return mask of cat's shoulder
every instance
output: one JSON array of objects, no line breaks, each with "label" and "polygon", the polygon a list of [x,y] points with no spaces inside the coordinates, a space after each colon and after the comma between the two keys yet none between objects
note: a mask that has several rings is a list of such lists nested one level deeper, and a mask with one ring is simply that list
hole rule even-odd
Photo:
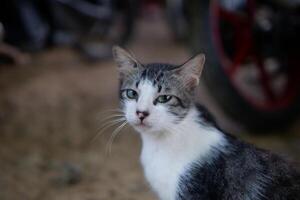
[{"label": "cat's shoulder", "polygon": [[196,102],[195,107],[196,109],[199,114],[198,116],[200,120],[200,122],[201,122],[205,123],[203,124],[209,126],[213,126],[219,129],[221,128],[219,127],[215,118],[205,106],[201,104],[197,103]]}]

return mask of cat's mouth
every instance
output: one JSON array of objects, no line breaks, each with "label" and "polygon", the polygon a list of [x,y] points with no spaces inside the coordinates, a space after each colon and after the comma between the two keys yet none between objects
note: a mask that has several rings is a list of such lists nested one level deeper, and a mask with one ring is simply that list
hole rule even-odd
[{"label": "cat's mouth", "polygon": [[146,128],[150,128],[152,127],[148,124],[144,122],[137,122],[139,123],[135,123],[134,126],[137,126],[135,127],[146,129]]}]

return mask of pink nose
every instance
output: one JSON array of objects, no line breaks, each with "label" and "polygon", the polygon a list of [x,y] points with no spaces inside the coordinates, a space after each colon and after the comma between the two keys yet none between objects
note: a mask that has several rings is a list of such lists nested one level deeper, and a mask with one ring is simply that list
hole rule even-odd
[{"label": "pink nose", "polygon": [[141,121],[142,122],[148,115],[149,117],[149,112],[147,111],[141,111],[137,110],[136,113],[138,117]]}]

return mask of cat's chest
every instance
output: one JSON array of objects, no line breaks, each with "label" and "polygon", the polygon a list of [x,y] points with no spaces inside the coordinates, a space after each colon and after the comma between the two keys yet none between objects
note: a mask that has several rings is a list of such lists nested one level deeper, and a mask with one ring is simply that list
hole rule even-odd
[{"label": "cat's chest", "polygon": [[141,133],[143,144],[141,156],[141,160],[146,178],[155,192],[156,192],[161,200],[175,200],[179,190],[179,182],[182,175],[189,169],[190,165],[196,162],[200,164],[205,162],[212,157],[213,149],[222,149],[225,144],[223,137],[216,130],[210,129],[201,129],[199,124],[188,118],[187,121],[180,123],[182,124],[171,132],[157,136],[145,133],[146,134]]},{"label": "cat's chest", "polygon": [[190,161],[188,158],[185,158],[178,154],[166,151],[164,149],[160,149],[153,147],[154,148],[143,148],[141,156],[141,160],[143,167],[145,176],[148,181],[153,189],[158,195],[160,199],[165,200],[175,200],[178,188],[178,185],[181,174],[183,174],[185,169]]}]

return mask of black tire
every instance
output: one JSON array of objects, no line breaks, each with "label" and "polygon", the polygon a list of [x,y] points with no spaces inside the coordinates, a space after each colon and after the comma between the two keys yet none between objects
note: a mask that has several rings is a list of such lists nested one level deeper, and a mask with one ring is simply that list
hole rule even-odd
[{"label": "black tire", "polygon": [[205,52],[206,56],[206,64],[203,75],[203,80],[209,91],[212,96],[228,116],[238,122],[248,130],[248,131],[256,133],[266,133],[272,131],[276,131],[285,130],[298,116],[300,108],[300,101],[299,94],[289,106],[279,110],[263,111],[255,107],[249,103],[238,93],[229,80],[222,67],[219,60],[213,44],[209,9],[210,7],[210,1],[208,0],[199,1],[195,0],[190,2],[189,7],[192,16],[191,25],[190,23],[191,30],[190,47],[193,53]]}]

